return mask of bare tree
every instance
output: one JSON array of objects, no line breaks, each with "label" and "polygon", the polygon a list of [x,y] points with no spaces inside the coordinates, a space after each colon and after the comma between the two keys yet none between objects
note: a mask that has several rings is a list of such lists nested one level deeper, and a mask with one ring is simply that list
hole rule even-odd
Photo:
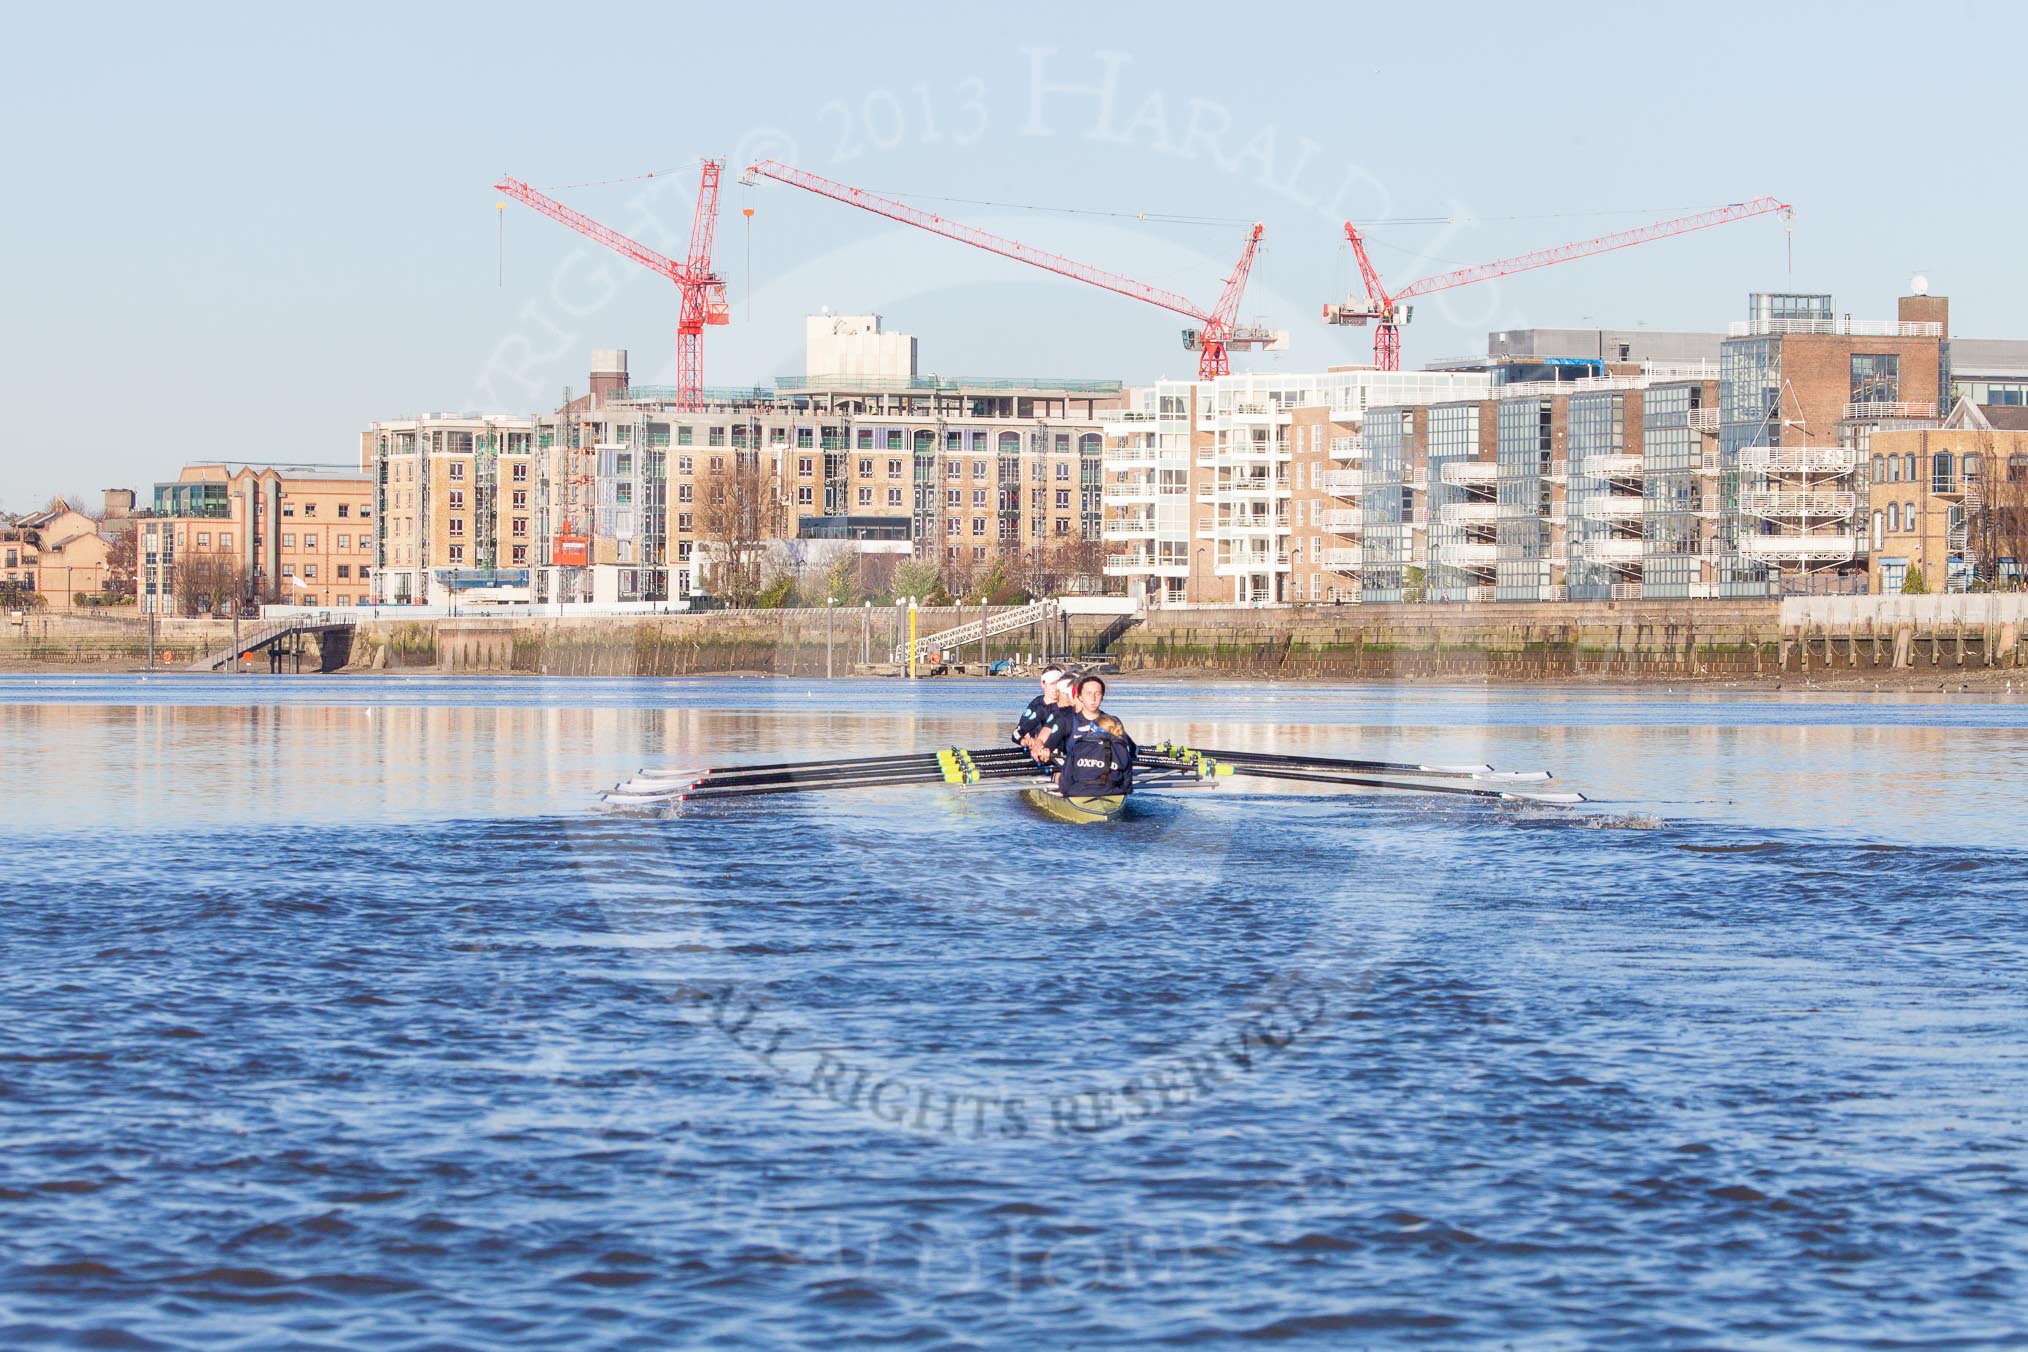
[{"label": "bare tree", "polygon": [[[1992,431],[1981,432],[1977,438],[1980,471],[1975,481],[1968,476],[1967,543],[1979,581],[1994,589],[2019,589],[2023,562],[2028,562],[2028,455],[2011,448],[2002,452]],[[1976,483],[1976,498],[1969,490]]]},{"label": "bare tree", "polygon": [[709,546],[712,560],[711,592],[734,606],[749,606],[769,582],[765,566],[772,542],[781,537],[786,515],[777,464],[764,463],[761,452],[744,450],[711,457],[711,466],[700,485],[702,497],[698,513],[699,534]]},{"label": "bare tree", "polygon": [[107,595],[131,599],[135,594],[135,578],[137,567],[137,531],[131,528],[114,532],[109,538],[104,590]]},{"label": "bare tree", "polygon": [[248,587],[244,570],[232,555],[221,553],[190,553],[179,559],[174,570],[174,600],[177,611],[188,617],[228,613],[235,608]]}]

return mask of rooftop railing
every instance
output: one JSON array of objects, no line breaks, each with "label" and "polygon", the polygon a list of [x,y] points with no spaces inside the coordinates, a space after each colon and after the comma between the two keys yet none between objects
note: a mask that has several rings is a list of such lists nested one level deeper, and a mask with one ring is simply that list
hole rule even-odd
[{"label": "rooftop railing", "polygon": [[1927,322],[1856,320],[1848,316],[1829,318],[1761,318],[1730,322],[1727,336],[1819,335],[1840,336],[1939,338],[1943,336],[1943,325],[1937,322]]}]

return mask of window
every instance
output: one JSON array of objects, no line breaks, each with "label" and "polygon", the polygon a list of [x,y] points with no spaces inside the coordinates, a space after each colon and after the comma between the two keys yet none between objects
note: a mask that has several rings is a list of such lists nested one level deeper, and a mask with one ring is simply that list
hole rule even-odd
[{"label": "window", "polygon": [[808,484],[798,485],[797,492],[797,505],[806,506],[813,505],[813,486]]},{"label": "window", "polygon": [[281,547],[284,549],[295,549],[295,535],[292,533],[284,533],[281,537]]},{"label": "window", "polygon": [[694,444],[694,428],[689,425],[678,425],[676,429],[678,446],[689,446]]},{"label": "window", "polygon": [[898,458],[890,458],[887,463],[887,476],[891,479],[898,479],[902,477],[903,469],[903,461]]},{"label": "window", "polygon": [[315,516],[317,504],[313,501],[304,504],[303,511],[303,516],[308,517]]},{"label": "window", "polygon": [[1054,523],[1055,529],[1054,533],[1058,536],[1064,536],[1068,534],[1069,522],[1067,518],[1057,517]]},{"label": "window", "polygon": [[1918,524],[1914,502],[1910,501],[1903,504],[1903,527],[1905,531],[1912,532],[1918,530]]},{"label": "window", "polygon": [[465,552],[463,544],[454,544],[449,547],[449,562],[455,565],[462,565],[465,560]]},{"label": "window", "polygon": [[339,564],[337,567],[337,577],[340,579],[349,579],[350,575],[350,566],[345,564]]},{"label": "window", "polygon": [[371,568],[365,564],[358,567],[358,579],[363,580],[368,579],[371,573]]},{"label": "window", "polygon": [[202,548],[210,546],[210,536],[208,532],[198,532],[196,538],[197,545]]},{"label": "window", "polygon": [[887,501],[889,506],[896,507],[903,505],[903,496],[902,489],[898,487],[889,487],[887,494]]},{"label": "window", "polygon": [[1944,452],[1933,455],[1932,466],[1932,486],[1931,491],[1940,493],[1952,491],[1954,477],[1953,472],[1954,461],[1951,453]]},{"label": "window", "polygon": [[678,486],[678,501],[682,503],[691,503],[694,499],[694,488],[692,484],[685,483]]},{"label": "window", "polygon": [[226,549],[230,549],[233,545],[233,541],[234,537],[232,532],[221,532],[219,537],[220,547]]},{"label": "window", "polygon": [[1901,458],[1897,456],[1891,456],[1887,458],[1888,477],[1890,482],[1899,482],[1901,478],[1901,471],[1902,465]]},{"label": "window", "polygon": [[284,562],[281,566],[281,575],[284,577],[294,577],[294,564],[291,562]]},{"label": "window", "polygon": [[315,550],[318,546],[318,537],[313,533],[303,536],[303,547],[307,550]]},{"label": "window", "polygon": [[336,547],[340,552],[350,548],[350,537],[346,534],[339,534],[336,538]]},{"label": "window", "polygon": [[337,505],[337,516],[342,519],[347,518],[350,512],[350,504],[346,503],[341,503]]},{"label": "window", "polygon": [[1032,481],[1040,482],[1045,480],[1047,473],[1045,465],[1039,460],[1030,461],[1030,477]]},{"label": "window", "polygon": [[806,426],[796,428],[796,445],[800,450],[814,447],[814,429]]},{"label": "window", "polygon": [[677,528],[680,533],[687,533],[693,530],[693,514],[689,512],[680,512],[677,516]]},{"label": "window", "polygon": [[450,490],[448,505],[451,511],[463,511],[465,504],[463,490]]},{"label": "window", "polygon": [[1067,510],[1070,506],[1070,491],[1066,489],[1056,490],[1055,499],[1055,505],[1058,510]]},{"label": "window", "polygon": [[958,518],[950,517],[945,520],[944,525],[946,535],[957,535],[961,533],[962,523]]},{"label": "window", "polygon": [[713,426],[708,429],[708,446],[722,447],[727,444],[726,430],[725,426]]},{"label": "window", "polygon": [[973,473],[972,477],[976,480],[982,480],[986,478],[988,473],[988,462],[983,459],[973,461]]},{"label": "window", "polygon": [[1899,533],[1900,525],[1898,505],[1890,503],[1887,509],[1886,518],[1886,530]]},{"label": "window", "polygon": [[511,551],[511,561],[518,565],[525,565],[527,561],[528,547],[524,545],[514,545]]},{"label": "window", "polygon": [[1067,461],[1058,461],[1055,466],[1055,477],[1058,482],[1067,482],[1071,476],[1071,464]]},{"label": "window", "polygon": [[857,473],[860,478],[870,478],[873,473],[873,462],[871,458],[860,458],[857,463]]},{"label": "window", "polygon": [[1070,450],[1070,439],[1068,433],[1060,433],[1055,435],[1054,442],[1054,449],[1059,454],[1068,454]]},{"label": "window", "polygon": [[1875,453],[1872,457],[1872,482],[1877,483],[1885,482],[1884,456]]},{"label": "window", "polygon": [[857,503],[862,506],[868,506],[872,504],[873,496],[873,490],[869,487],[863,486],[857,489]]},{"label": "window", "polygon": [[693,473],[693,458],[688,455],[680,455],[677,459],[677,471],[679,475],[689,475]]},{"label": "window", "polygon": [[453,537],[463,536],[465,523],[462,517],[454,517],[449,520],[449,534]]},{"label": "window", "polygon": [[725,456],[714,455],[709,458],[708,466],[709,472],[714,475],[721,474],[725,471]]},{"label": "window", "polygon": [[511,504],[514,509],[521,510],[527,508],[527,490],[517,490],[512,493]]},{"label": "window", "polygon": [[984,488],[974,488],[972,498],[972,503],[975,508],[982,508],[987,505],[988,497],[988,490]]},{"label": "window", "polygon": [[971,524],[971,533],[975,536],[984,536],[986,523],[984,517],[973,517]]},{"label": "window", "polygon": [[1883,513],[1876,509],[1872,514],[1872,547],[1876,552],[1883,546]]},{"label": "window", "polygon": [[528,472],[529,466],[525,463],[517,463],[512,466],[511,481],[518,483],[525,483],[528,478]]},{"label": "window", "polygon": [[814,457],[803,456],[798,458],[798,471],[799,477],[812,477],[814,473]]},{"label": "window", "polygon": [[1853,354],[1850,358],[1850,402],[1854,404],[1894,403],[1899,401],[1899,356],[1895,354]]},{"label": "window", "polygon": [[959,547],[955,545],[949,545],[946,550],[946,557],[948,561],[956,562],[959,554]]},{"label": "window", "polygon": [[713,484],[710,489],[709,500],[713,505],[723,504],[725,500],[725,489],[723,484]]},{"label": "window", "polygon": [[282,516],[291,518],[295,516],[295,505],[292,503],[284,503],[282,507]]},{"label": "window", "polygon": [[947,491],[947,507],[954,509],[962,508],[963,503],[963,490],[959,488],[952,488]]},{"label": "window", "polygon": [[465,478],[463,462],[454,461],[449,464],[449,478],[453,481],[461,481]]},{"label": "window", "polygon": [[1917,455],[1913,452],[1903,455],[1904,469],[1904,477],[1909,481],[1914,482],[1917,477]]},{"label": "window", "polygon": [[860,450],[873,450],[873,432],[871,428],[862,427],[856,430],[856,448]]},{"label": "window", "polygon": [[525,537],[528,533],[528,517],[514,517],[511,521],[511,535]]},{"label": "window", "polygon": [[1966,481],[1976,480],[1981,477],[1982,469],[1982,457],[1977,453],[1967,453],[1962,457],[1961,472]]},{"label": "window", "polygon": [[963,474],[963,462],[953,460],[946,463],[946,479],[961,479]]}]

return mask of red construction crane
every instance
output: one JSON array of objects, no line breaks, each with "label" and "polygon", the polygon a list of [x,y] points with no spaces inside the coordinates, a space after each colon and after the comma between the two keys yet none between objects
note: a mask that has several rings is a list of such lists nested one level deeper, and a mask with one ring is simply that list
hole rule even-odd
[{"label": "red construction crane", "polygon": [[1011,240],[770,160],[750,165],[741,179],[747,184],[764,177],[825,196],[911,226],[1163,308],[1195,320],[1200,327],[1183,331],[1184,346],[1199,353],[1200,380],[1229,373],[1228,349],[1279,344],[1280,334],[1260,326],[1237,326],[1236,317],[1264,227],[1257,223],[1252,226],[1243,250],[1216,303],[1206,310],[1181,295]]},{"label": "red construction crane", "polygon": [[511,178],[502,180],[495,188],[672,281],[679,288],[680,304],[676,351],[677,403],[680,410],[693,411],[703,408],[702,334],[705,326],[730,322],[724,280],[711,267],[722,160],[704,159],[687,260],[680,264]]},{"label": "red construction crane", "polygon": [[1399,370],[1400,324],[1406,322],[1413,309],[1400,304],[1412,298],[1715,226],[1772,212],[1789,213],[1791,206],[1772,197],[1759,197],[1752,200],[1612,234],[1461,269],[1412,282],[1390,295],[1383,287],[1365,249],[1361,234],[1350,221],[1343,228],[1356,258],[1366,297],[1324,307],[1323,318],[1333,325],[1362,325],[1371,319],[1377,322],[1373,348],[1375,367],[1387,371]]}]

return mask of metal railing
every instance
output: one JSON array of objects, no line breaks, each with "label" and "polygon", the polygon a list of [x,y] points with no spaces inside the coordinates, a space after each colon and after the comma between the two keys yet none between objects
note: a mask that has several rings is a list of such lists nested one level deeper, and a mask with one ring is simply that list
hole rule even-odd
[{"label": "metal railing", "polygon": [[1856,493],[1844,491],[1823,492],[1763,490],[1742,492],[1739,499],[1741,510],[1749,514],[1766,517],[1812,517],[1843,518],[1851,516],[1856,509],[1858,498]]},{"label": "metal railing", "polygon": [[1816,335],[1891,337],[1942,337],[1943,325],[1937,322],[1856,320],[1848,316],[1829,318],[1761,318],[1730,322],[1727,336]]},{"label": "metal railing", "polygon": [[[920,662],[926,654],[958,648],[981,639],[1050,620],[1057,613],[1058,603],[1050,599],[1018,607],[946,630],[916,637],[913,646],[914,659]],[[898,664],[907,663],[911,658],[910,643],[904,641],[893,646],[891,659]]]}]

